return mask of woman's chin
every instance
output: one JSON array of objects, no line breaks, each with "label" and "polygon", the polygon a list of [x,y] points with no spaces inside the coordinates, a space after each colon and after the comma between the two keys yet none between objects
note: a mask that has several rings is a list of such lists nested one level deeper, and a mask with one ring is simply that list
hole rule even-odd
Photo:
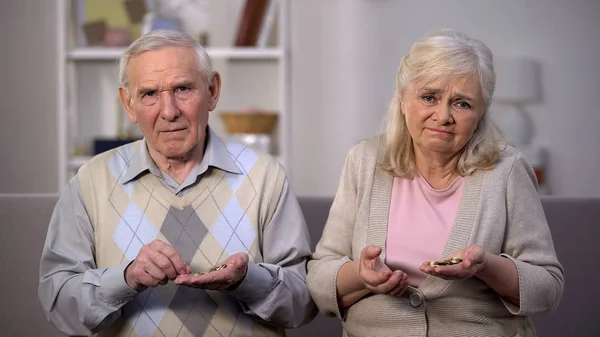
[{"label": "woman's chin", "polygon": [[453,144],[449,144],[437,141],[434,141],[422,146],[422,149],[428,152],[444,154],[451,155],[457,152],[454,148]]}]

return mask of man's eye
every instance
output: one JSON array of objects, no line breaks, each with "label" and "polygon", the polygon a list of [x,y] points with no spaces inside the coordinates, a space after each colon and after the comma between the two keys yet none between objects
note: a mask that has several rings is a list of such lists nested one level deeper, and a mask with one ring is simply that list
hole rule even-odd
[{"label": "man's eye", "polygon": [[183,92],[185,91],[188,91],[189,89],[188,87],[184,86],[180,86],[175,90]]},{"label": "man's eye", "polygon": [[144,97],[152,97],[157,93],[154,91],[148,91],[150,92],[146,92],[141,96]]}]

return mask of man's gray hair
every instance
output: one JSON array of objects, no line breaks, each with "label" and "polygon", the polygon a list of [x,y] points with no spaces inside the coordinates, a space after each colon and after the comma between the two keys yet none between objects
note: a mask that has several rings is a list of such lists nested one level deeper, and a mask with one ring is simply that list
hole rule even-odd
[{"label": "man's gray hair", "polygon": [[151,31],[136,40],[125,50],[124,54],[120,60],[119,67],[119,77],[121,86],[128,89],[129,81],[128,65],[131,59],[138,55],[148,51],[156,51],[164,48],[175,47],[191,48],[196,52],[196,56],[198,63],[198,70],[202,73],[207,84],[209,84],[212,77],[212,64],[210,58],[204,48],[188,35],[180,31],[159,29]]}]

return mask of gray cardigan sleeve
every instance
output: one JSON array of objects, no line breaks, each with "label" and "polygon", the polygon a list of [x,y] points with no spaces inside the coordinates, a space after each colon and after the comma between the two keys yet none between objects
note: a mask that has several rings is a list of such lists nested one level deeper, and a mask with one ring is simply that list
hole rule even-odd
[{"label": "gray cardigan sleeve", "polygon": [[60,197],[50,221],[40,263],[40,275],[38,295],[47,318],[55,326],[66,335],[91,335],[115,321],[120,315],[120,308],[138,293],[125,284],[124,271],[127,263],[106,269],[97,269],[94,257],[94,232],[83,202],[78,179],[74,177],[69,183],[66,192]]},{"label": "gray cardigan sleeve", "polygon": [[312,259],[308,264],[307,285],[318,308],[327,316],[336,316],[341,319],[342,315],[338,302],[337,291],[337,275],[342,265],[350,261],[352,256],[352,245],[357,208],[358,192],[358,185],[356,168],[354,158],[357,147],[355,147],[347,157],[339,182],[339,186],[320,240],[317,244]]},{"label": "gray cardigan sleeve", "polygon": [[507,227],[502,256],[509,258],[515,263],[518,272],[520,295],[520,305],[516,306],[504,300],[503,301],[508,310],[515,315],[526,316],[555,310],[561,298],[564,284],[564,269],[558,261],[549,229],[537,190],[537,182],[534,171],[519,151],[508,176],[506,197],[507,209]]}]

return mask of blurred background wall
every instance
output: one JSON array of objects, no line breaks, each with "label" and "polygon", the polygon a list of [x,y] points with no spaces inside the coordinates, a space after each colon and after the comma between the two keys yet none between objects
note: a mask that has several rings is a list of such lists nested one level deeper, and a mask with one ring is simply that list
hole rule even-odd
[{"label": "blurred background wall", "polygon": [[600,95],[600,67],[597,61],[600,57],[600,2],[593,0],[533,0],[524,2],[516,0],[478,1],[460,0],[442,1],[356,0],[305,0],[293,3],[292,29],[293,65],[293,161],[295,190],[304,195],[329,195],[334,193],[343,162],[349,148],[360,139],[373,135],[379,126],[394,89],[396,72],[401,58],[419,37],[438,28],[451,27],[484,41],[498,57],[528,57],[538,61],[541,69],[541,101],[526,108],[533,121],[535,142],[546,147],[548,151],[547,181],[553,195],[570,196],[600,196],[600,183],[597,177],[597,169],[600,165],[600,105],[595,101]]},{"label": "blurred background wall", "polygon": [[[596,171],[600,164],[600,115],[598,103],[600,70],[597,61],[600,57],[600,2],[595,0],[531,0],[526,2],[511,0],[467,1],[333,0],[302,0],[291,3],[291,94],[292,127],[290,172],[292,185],[297,194],[307,196],[329,196],[334,194],[346,153],[355,143],[376,133],[394,89],[396,72],[400,59],[415,41],[424,34],[443,27],[455,28],[487,43],[497,57],[527,57],[537,60],[541,69],[541,100],[526,108],[532,120],[535,142],[548,149],[547,182],[553,195],[599,197],[600,191]],[[56,102],[57,24],[54,1],[39,0],[0,2],[1,56],[0,122],[2,169],[0,176],[0,193],[57,192],[57,106]]]},{"label": "blurred background wall", "polygon": [[58,53],[56,44],[57,36],[57,22],[54,1],[36,0],[21,1],[11,0],[0,2],[0,72],[1,76],[0,83],[0,193],[51,193],[57,191],[58,164],[57,159],[57,101],[56,68]]}]

